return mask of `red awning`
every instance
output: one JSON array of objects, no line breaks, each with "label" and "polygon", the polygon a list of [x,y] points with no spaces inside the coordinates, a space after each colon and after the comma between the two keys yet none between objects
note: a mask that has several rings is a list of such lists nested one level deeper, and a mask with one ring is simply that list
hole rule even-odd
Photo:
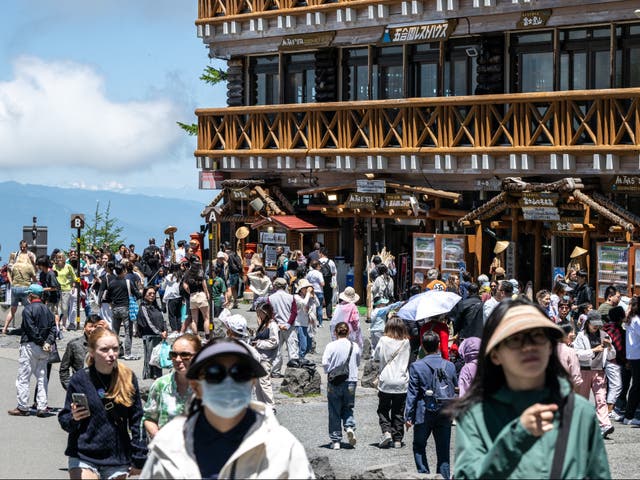
[{"label": "red awning", "polygon": [[253,230],[261,226],[271,223],[277,224],[289,230],[296,231],[314,231],[319,230],[317,226],[306,221],[294,215],[278,215],[269,217],[269,219],[264,218],[256,222],[254,222],[251,226]]}]

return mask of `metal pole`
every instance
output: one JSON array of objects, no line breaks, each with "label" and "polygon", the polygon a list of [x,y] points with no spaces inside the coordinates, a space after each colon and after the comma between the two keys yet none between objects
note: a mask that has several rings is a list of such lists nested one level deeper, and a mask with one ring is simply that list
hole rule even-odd
[{"label": "metal pole", "polygon": [[81,232],[81,228],[78,228],[77,231],[76,247],[77,257],[77,288],[76,311],[76,331],[80,331],[80,316],[81,294],[81,281],[80,272],[81,274],[80,252],[81,238],[80,240]]},{"label": "metal pole", "polygon": [[213,331],[214,310],[213,287],[213,273],[215,257],[213,247],[214,249],[214,223],[210,221],[209,226],[208,235],[209,265],[209,274],[208,278],[209,292],[209,315],[210,319],[209,328],[209,332],[207,332],[210,336]]}]

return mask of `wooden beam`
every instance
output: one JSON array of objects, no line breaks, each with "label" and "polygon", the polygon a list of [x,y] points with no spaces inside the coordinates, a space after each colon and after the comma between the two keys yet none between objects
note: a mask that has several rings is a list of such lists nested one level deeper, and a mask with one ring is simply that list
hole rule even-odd
[{"label": "wooden beam", "polygon": [[542,267],[541,263],[542,259],[542,222],[535,222],[534,241],[534,292],[538,291],[541,287],[542,283]]},{"label": "wooden beam", "polygon": [[274,214],[278,215],[282,215],[286,212],[283,212],[272,198],[268,194],[263,188],[259,186],[254,187],[258,194],[266,203],[268,207],[272,210]]},{"label": "wooden beam", "polygon": [[387,181],[386,186],[390,188],[394,188],[398,190],[409,191],[411,192],[429,195],[436,197],[441,198],[457,201],[461,198],[461,194],[452,192],[425,187],[407,184],[403,184],[392,182]]}]

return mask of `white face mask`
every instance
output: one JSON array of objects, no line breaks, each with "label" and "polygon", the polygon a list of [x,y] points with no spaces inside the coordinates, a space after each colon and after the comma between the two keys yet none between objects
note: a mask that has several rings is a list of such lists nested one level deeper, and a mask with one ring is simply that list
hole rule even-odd
[{"label": "white face mask", "polygon": [[227,376],[220,384],[211,384],[202,379],[200,382],[202,393],[202,402],[204,406],[220,417],[225,418],[231,418],[236,416],[246,409],[249,404],[251,399],[252,385],[251,381],[239,383]]}]

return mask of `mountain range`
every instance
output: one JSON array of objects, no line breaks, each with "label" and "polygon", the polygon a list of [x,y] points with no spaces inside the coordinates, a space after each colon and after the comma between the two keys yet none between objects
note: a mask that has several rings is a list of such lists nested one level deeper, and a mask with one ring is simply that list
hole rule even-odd
[{"label": "mountain range", "polygon": [[[154,237],[160,246],[165,238],[164,229],[171,224],[178,228],[175,238],[176,243],[179,239],[189,239],[189,233],[198,232],[203,219],[199,216],[205,204],[191,200],[145,195],[55,187],[11,182],[0,182],[0,216],[1,220],[0,239],[2,264],[8,260],[10,252],[18,249],[19,242],[23,237],[23,226],[27,226],[31,229],[33,216],[37,217],[37,225],[48,227],[48,251],[57,248],[67,250],[72,243],[72,235],[76,231],[71,229],[71,214],[84,214],[87,225],[92,221],[99,201],[99,211],[103,213],[110,202],[110,217],[116,219],[119,226],[123,228],[122,235],[126,244],[136,244],[136,251],[141,253],[148,243],[149,238]],[[218,193],[212,190],[211,199]]]}]

